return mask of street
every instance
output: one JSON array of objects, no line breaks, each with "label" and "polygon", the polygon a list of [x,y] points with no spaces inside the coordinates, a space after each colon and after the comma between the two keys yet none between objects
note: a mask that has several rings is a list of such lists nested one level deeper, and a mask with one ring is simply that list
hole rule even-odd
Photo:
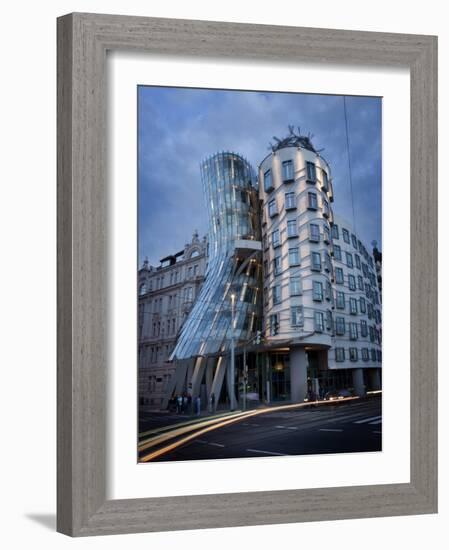
[{"label": "street", "polygon": [[366,399],[347,399],[337,402],[327,402],[313,406],[300,407],[292,405],[287,405],[255,410],[244,413],[236,412],[198,419],[173,415],[164,420],[161,416],[157,422],[150,420],[141,422],[141,426],[147,426],[147,432],[141,430],[139,445],[139,461],[174,461],[292,455],[381,451],[382,444],[381,396],[377,395]]}]

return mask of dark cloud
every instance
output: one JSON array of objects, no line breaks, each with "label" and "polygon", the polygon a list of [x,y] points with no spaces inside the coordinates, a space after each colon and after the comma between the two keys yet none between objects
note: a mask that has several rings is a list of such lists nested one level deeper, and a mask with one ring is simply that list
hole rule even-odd
[{"label": "dark cloud", "polygon": [[286,136],[288,124],[300,125],[302,133],[312,133],[315,146],[325,150],[321,153],[331,165],[335,192],[334,211],[352,221],[352,202],[354,206],[356,231],[368,246],[374,239],[381,243],[381,98],[346,96],[352,175],[352,200],[349,174],[343,96],[286,93],[250,92],[153,87],[139,87],[139,261],[148,256],[151,264],[157,264],[161,257],[181,249],[197,228],[202,235],[208,230],[200,179],[199,162],[217,151],[229,150],[240,153],[252,163],[255,169],[269,151],[268,146],[273,136]]}]

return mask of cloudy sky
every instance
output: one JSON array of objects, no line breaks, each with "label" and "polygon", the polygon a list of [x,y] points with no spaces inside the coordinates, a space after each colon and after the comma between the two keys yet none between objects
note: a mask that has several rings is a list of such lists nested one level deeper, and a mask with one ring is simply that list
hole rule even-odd
[{"label": "cloudy sky", "polygon": [[[157,265],[162,257],[181,250],[196,228],[202,236],[208,231],[200,177],[199,162],[217,151],[234,151],[246,157],[256,170],[259,164],[269,152],[269,144],[274,135],[281,139],[288,134],[288,124],[299,125],[303,134],[313,133],[312,142],[330,164],[333,178],[335,201],[333,205],[334,212],[353,222],[343,96],[284,93],[250,92],[140,86],[138,90],[139,236],[139,266],[146,256],[152,265]],[[381,245],[381,98],[346,96],[356,231],[368,247],[373,239]]]}]

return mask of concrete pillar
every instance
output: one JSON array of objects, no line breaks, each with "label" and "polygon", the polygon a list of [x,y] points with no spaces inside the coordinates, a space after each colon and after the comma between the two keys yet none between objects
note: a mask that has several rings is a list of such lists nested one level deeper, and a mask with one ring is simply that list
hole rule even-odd
[{"label": "concrete pillar", "polygon": [[207,394],[207,398],[209,401],[210,397],[213,379],[213,370],[215,363],[215,359],[208,359],[206,366],[205,378]]},{"label": "concrete pillar", "polygon": [[358,396],[363,397],[365,394],[365,387],[363,375],[363,369],[359,368],[357,369],[353,369],[352,372],[353,378],[353,382],[355,393]]},{"label": "concrete pillar", "polygon": [[191,380],[192,387],[190,391],[191,391],[192,399],[194,399],[199,395],[201,382],[203,377],[204,371],[206,364],[206,358],[202,357],[198,357],[196,360]]},{"label": "concrete pillar", "polygon": [[295,347],[290,350],[290,375],[291,397],[291,401],[296,402],[302,402],[307,394],[307,357],[305,349],[301,347]]},{"label": "concrete pillar", "polygon": [[177,394],[182,392],[185,382],[186,375],[188,363],[188,360],[182,360],[180,361],[176,361],[175,365],[175,369],[167,386],[166,391],[161,403],[161,409],[167,409],[169,399],[171,398],[173,394]]},{"label": "concrete pillar", "polygon": [[[211,394],[213,393],[215,397],[215,401],[214,408],[216,410],[221,391],[222,386],[227,365],[227,361],[221,356],[217,359],[217,364],[211,388]],[[214,410],[210,412],[215,412]]]},{"label": "concrete pillar", "polygon": [[380,390],[381,388],[380,375],[380,369],[375,368],[370,371],[370,376],[371,388],[374,390]]}]

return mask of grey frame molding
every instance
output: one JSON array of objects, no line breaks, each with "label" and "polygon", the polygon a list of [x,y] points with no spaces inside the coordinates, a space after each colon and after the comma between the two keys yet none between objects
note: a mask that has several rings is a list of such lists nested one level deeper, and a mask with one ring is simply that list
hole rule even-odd
[{"label": "grey frame molding", "polygon": [[[430,36],[367,32],[75,13],[58,18],[58,445],[57,530],[75,536],[237,526],[432,513],[437,510],[437,37]],[[108,359],[106,342],[107,302],[107,240],[106,117],[106,54],[107,50],[133,50],[141,52],[199,56],[399,66],[409,67],[411,74],[411,367],[411,483],[366,486],[119,500],[106,500],[106,402],[105,389]]]}]

